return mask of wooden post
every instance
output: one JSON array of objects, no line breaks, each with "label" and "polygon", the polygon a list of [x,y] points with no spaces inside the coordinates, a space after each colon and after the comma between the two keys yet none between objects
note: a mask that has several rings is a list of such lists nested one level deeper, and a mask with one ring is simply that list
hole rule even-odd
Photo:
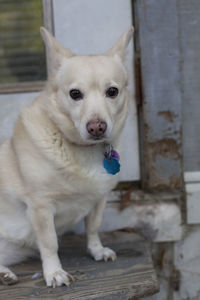
[{"label": "wooden post", "polygon": [[178,190],[182,188],[182,127],[181,104],[180,67],[179,42],[178,17],[176,7],[176,1],[171,0],[167,1],[163,0],[135,0],[133,8],[136,33],[136,49],[137,57],[140,57],[140,72],[141,76],[140,81],[141,92],[136,94],[141,95],[139,108],[140,112],[140,130],[142,154],[141,157],[143,188],[149,189]]}]

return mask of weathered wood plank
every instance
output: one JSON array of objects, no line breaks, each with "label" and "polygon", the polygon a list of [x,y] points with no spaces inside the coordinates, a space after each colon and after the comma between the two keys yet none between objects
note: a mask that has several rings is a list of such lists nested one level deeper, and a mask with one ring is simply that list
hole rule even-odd
[{"label": "weathered wood plank", "polygon": [[178,39],[179,39],[177,6],[176,1],[172,0],[167,1],[163,0],[136,0],[134,4],[136,35],[138,37],[137,46],[141,59],[142,102],[140,111],[142,116],[140,119],[142,135],[142,162],[143,184],[145,188],[152,189],[179,190],[182,186],[182,137],[181,126],[182,104],[180,78],[180,60]]},{"label": "weathered wood plank", "polygon": [[[132,233],[115,232],[113,233],[102,234],[102,238],[105,244],[113,248],[117,253],[118,259],[114,262],[96,262],[87,255],[85,251],[85,239],[80,236],[66,236],[62,241],[60,251],[60,255],[63,266],[66,270],[76,277],[76,282],[69,287],[62,286],[55,289],[46,287],[41,272],[41,264],[39,260],[30,260],[22,264],[17,265],[12,268],[20,278],[20,283],[8,287],[0,286],[0,299],[56,299],[69,300],[108,299],[138,299],[156,293],[158,289],[156,276],[149,253],[148,248],[142,239]],[[36,279],[31,279],[35,272],[41,275]]]}]

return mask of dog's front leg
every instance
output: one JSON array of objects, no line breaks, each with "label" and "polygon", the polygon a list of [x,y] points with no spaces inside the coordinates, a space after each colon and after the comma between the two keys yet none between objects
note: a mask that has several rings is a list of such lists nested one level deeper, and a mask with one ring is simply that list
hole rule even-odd
[{"label": "dog's front leg", "polygon": [[110,259],[114,261],[116,259],[116,255],[114,251],[109,248],[103,246],[101,242],[99,237],[98,232],[99,229],[101,224],[106,203],[106,198],[105,198],[97,204],[95,206],[85,219],[86,234],[87,240],[87,247],[88,251],[91,255],[96,261],[102,260],[106,261]]},{"label": "dog's front leg", "polygon": [[29,208],[28,213],[29,213],[38,246],[39,248],[42,261],[43,271],[44,276],[47,286],[51,286],[55,287],[64,284],[68,286],[70,283],[70,279],[73,280],[72,276],[63,270],[57,253],[58,249],[58,245],[54,222],[54,218],[52,210],[50,206],[45,206],[43,207],[33,207]]}]

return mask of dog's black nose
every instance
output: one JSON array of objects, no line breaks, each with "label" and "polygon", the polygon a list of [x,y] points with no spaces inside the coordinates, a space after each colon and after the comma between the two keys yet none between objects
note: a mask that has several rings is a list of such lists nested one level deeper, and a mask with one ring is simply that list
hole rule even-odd
[{"label": "dog's black nose", "polygon": [[98,138],[103,136],[103,135],[105,132],[107,128],[107,123],[101,120],[95,119],[90,121],[89,121],[86,126],[87,128],[88,133],[94,137]]}]

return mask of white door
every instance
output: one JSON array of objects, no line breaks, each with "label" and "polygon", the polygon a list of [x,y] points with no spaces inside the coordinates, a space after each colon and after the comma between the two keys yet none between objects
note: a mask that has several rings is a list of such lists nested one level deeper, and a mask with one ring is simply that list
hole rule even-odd
[{"label": "white door", "polygon": [[[132,17],[131,0],[58,0],[53,0],[53,5],[55,37],[65,47],[70,49],[77,54],[97,54],[102,53],[111,48],[120,36],[132,23]],[[123,139],[124,151],[121,156],[121,165],[120,180],[127,181],[138,180],[140,176],[139,163],[139,155],[137,118],[136,107],[134,101],[134,93],[133,52],[133,42],[129,47],[127,55],[127,66],[129,73],[129,88],[132,100],[130,112],[123,135]]]}]

